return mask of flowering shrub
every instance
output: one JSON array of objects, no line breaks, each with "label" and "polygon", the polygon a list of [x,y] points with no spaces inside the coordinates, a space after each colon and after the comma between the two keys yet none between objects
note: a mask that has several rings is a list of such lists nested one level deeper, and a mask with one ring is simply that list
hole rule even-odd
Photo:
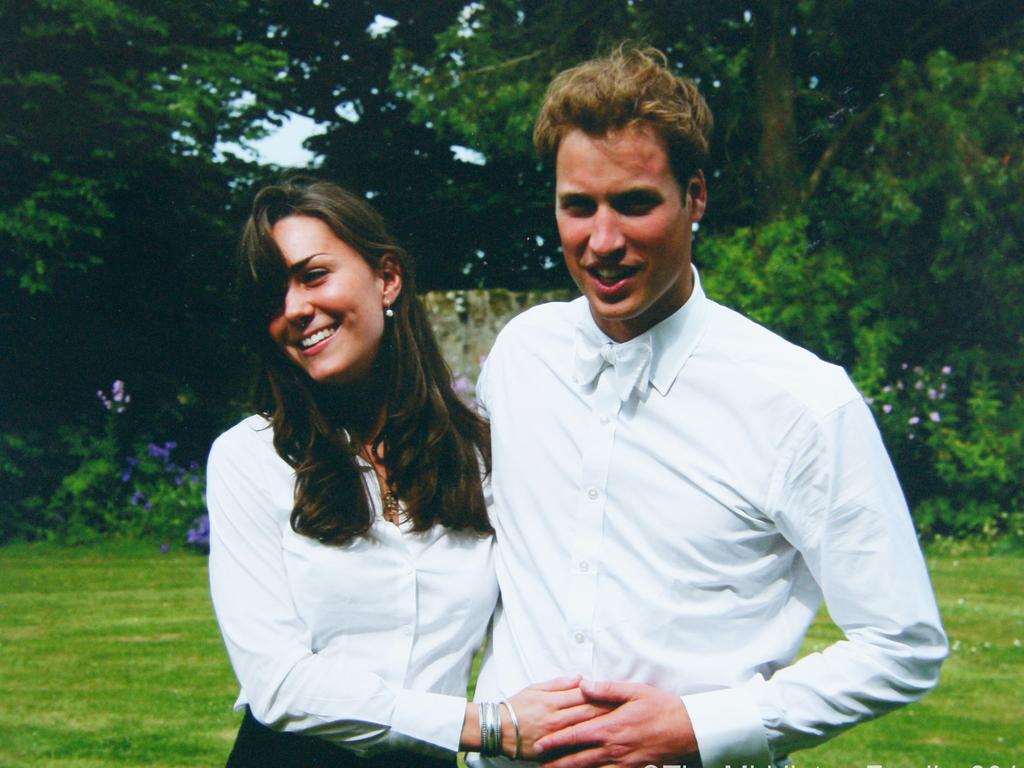
[{"label": "flowering shrub", "polygon": [[133,538],[157,538],[167,541],[184,541],[189,527],[205,507],[203,494],[204,482],[198,462],[180,460],[175,455],[176,441],[132,443],[128,438],[123,423],[131,398],[121,380],[114,382],[109,393],[99,389],[97,396],[105,411],[99,430],[83,425],[63,428],[60,432],[61,447],[76,463],[61,479],[46,505],[47,516],[45,533],[48,537],[82,541],[112,534]]},{"label": "flowering shrub", "polygon": [[[1024,495],[1020,487],[1020,477],[1024,475],[1024,445],[1021,438],[1024,427],[1024,400],[1019,392],[1002,393],[982,369],[957,379],[953,367],[945,364],[935,369],[903,363],[893,381],[869,399],[901,477],[919,530],[925,537],[978,535],[988,539],[1007,533],[1018,537],[1024,535]],[[961,390],[968,381],[966,393]]]}]

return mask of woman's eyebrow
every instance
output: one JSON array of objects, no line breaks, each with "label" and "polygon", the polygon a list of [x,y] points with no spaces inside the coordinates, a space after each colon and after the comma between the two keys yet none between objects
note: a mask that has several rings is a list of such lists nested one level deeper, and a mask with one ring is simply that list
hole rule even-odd
[{"label": "woman's eyebrow", "polygon": [[301,271],[314,257],[325,254],[322,252],[317,252],[295,262],[287,268],[288,275],[293,275]]}]

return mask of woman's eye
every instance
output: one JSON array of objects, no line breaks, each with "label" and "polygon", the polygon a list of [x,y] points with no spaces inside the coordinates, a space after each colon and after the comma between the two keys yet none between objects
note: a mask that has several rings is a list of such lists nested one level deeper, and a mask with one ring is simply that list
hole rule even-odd
[{"label": "woman's eye", "polygon": [[307,284],[315,283],[325,277],[328,273],[326,269],[311,269],[304,273],[302,277],[303,282]]}]

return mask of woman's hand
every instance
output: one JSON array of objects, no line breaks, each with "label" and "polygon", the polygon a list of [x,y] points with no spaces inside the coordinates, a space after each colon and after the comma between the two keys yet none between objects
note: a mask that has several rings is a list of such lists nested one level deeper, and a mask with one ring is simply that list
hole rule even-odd
[{"label": "woman's hand", "polygon": [[[588,701],[579,688],[580,676],[564,676],[531,686],[512,696],[509,701],[515,712],[519,725],[521,749],[518,758],[523,759],[534,759],[540,754],[535,743],[546,735],[569,728],[606,713],[615,708],[615,704]],[[516,753],[515,729],[507,712],[502,712],[502,745],[504,754],[511,757]]]}]

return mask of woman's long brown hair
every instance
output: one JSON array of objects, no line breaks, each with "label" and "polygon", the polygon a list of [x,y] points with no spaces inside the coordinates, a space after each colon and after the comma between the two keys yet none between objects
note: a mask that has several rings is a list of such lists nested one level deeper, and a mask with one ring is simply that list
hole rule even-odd
[{"label": "woman's long brown hair", "polygon": [[[361,448],[382,453],[390,484],[402,500],[416,530],[423,531],[438,523],[454,529],[491,533],[480,474],[490,472],[490,439],[488,423],[458,398],[453,389],[451,376],[416,292],[412,260],[387,231],[384,221],[365,200],[332,183],[298,177],[259,191],[241,238],[239,280],[242,316],[250,339],[256,339],[262,373],[254,395],[256,409],[271,421],[277,453],[295,469],[296,484],[291,526],[296,532],[330,544],[343,544],[369,531],[375,517],[363,476],[369,469],[356,460]],[[321,386],[285,357],[269,337],[269,320],[282,309],[286,282],[284,259],[270,233],[276,221],[295,215],[319,218],[375,270],[387,254],[399,265],[403,287],[393,306],[394,316],[387,319],[378,357],[368,381],[351,386]],[[370,447],[357,443],[383,406],[385,423]]]}]

